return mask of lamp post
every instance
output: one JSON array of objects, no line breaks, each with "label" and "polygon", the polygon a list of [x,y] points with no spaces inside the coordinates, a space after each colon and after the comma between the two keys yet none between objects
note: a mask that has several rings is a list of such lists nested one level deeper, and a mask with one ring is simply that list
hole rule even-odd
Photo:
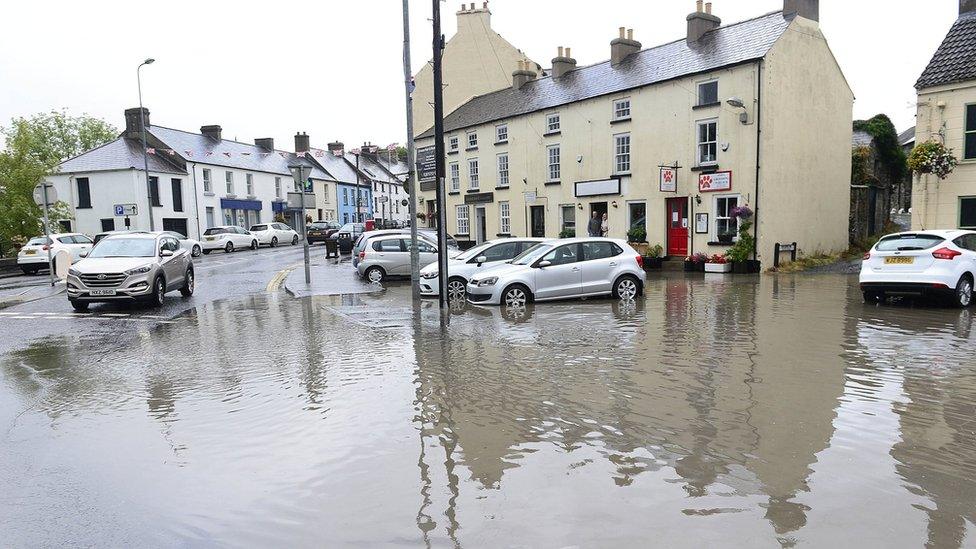
[{"label": "lamp post", "polygon": [[147,210],[149,219],[149,225],[150,231],[154,231],[153,208],[153,194],[149,179],[148,162],[147,137],[147,133],[145,125],[145,118],[141,93],[141,68],[145,65],[153,64],[155,60],[152,58],[146,58],[137,68],[137,82],[139,101],[141,128],[142,151],[144,158],[144,168],[146,181],[148,204]]},{"label": "lamp post", "polygon": [[305,278],[306,284],[310,284],[310,269],[309,246],[307,238],[307,227],[305,221],[306,210],[305,209],[305,198],[307,186],[307,182],[311,173],[311,166],[300,164],[289,165],[289,169],[292,174],[296,187],[301,191],[301,222],[303,241]]}]

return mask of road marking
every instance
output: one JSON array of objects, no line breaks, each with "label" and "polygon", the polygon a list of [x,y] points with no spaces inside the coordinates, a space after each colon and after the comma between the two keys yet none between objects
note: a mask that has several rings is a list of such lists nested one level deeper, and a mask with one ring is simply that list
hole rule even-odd
[{"label": "road marking", "polygon": [[304,262],[291,265],[280,271],[270,280],[266,290],[268,292],[274,292],[280,289],[280,288],[289,274],[298,267],[303,265]]},{"label": "road marking", "polygon": [[103,313],[99,316],[112,317],[125,318],[130,316],[130,314],[124,313]]}]

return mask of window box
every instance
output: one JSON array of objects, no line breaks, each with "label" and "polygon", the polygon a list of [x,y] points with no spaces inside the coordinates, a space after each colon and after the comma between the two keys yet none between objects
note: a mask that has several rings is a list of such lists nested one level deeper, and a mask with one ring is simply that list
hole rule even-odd
[{"label": "window box", "polygon": [[460,191],[450,191],[447,193],[449,196],[453,196],[460,195]]},{"label": "window box", "polygon": [[507,184],[506,186],[497,186],[496,185],[495,190],[507,190],[510,188]]},{"label": "window box", "polygon": [[730,273],[732,270],[732,263],[705,263],[705,273]]}]

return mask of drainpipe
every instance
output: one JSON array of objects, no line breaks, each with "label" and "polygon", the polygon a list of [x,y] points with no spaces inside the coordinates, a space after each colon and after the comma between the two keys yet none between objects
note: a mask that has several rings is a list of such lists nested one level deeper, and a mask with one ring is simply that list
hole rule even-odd
[{"label": "drainpipe", "polygon": [[192,163],[191,165],[194,196],[194,200],[196,223],[198,232],[197,237],[197,241],[202,237],[201,229],[199,211],[199,205],[197,187],[196,174],[195,167],[195,163]]},{"label": "drainpipe", "polygon": [[758,258],[760,197],[759,193],[760,187],[761,134],[761,125],[762,119],[761,115],[762,109],[762,60],[757,61],[757,88],[756,111],[756,170],[755,189],[754,212],[754,239],[753,258],[754,262]]}]

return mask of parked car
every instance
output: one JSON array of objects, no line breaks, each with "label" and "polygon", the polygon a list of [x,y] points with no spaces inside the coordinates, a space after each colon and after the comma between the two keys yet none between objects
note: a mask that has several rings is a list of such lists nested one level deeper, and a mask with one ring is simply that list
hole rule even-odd
[{"label": "parked car", "polygon": [[71,263],[78,261],[82,255],[92,249],[94,242],[88,236],[78,233],[51,234],[51,238],[43,236],[32,238],[18,251],[17,264],[25,274],[32,275],[36,274],[40,269],[49,267],[48,262],[49,252],[52,259],[59,251],[64,250],[70,254]]},{"label": "parked car", "polygon": [[646,281],[642,258],[623,240],[600,238],[581,238],[577,239],[550,240],[537,245],[511,261],[483,271],[471,279],[466,288],[467,302],[485,305],[521,306],[528,302],[607,295],[622,299],[632,299],[641,294]]},{"label": "parked car", "polygon": [[84,258],[70,268],[67,279],[67,296],[73,308],[78,311],[86,311],[90,303],[117,301],[147,301],[157,306],[161,305],[167,292],[178,289],[186,298],[193,294],[195,282],[192,259],[189,251],[183,249],[177,239],[165,233],[138,233],[129,235],[117,235],[106,237]]},{"label": "parked car", "polygon": [[976,232],[959,230],[930,230],[898,233],[882,238],[863,258],[859,281],[866,302],[882,302],[889,296],[922,295],[948,298],[957,307],[967,307],[972,303],[974,283],[976,275]]},{"label": "parked car", "polygon": [[203,253],[208,254],[214,250],[223,250],[227,253],[231,253],[236,249],[240,249],[249,248],[253,250],[258,249],[258,241],[249,231],[237,226],[220,226],[207,229],[204,233],[203,239],[201,243]]},{"label": "parked car", "polygon": [[180,233],[173,231],[163,231],[163,234],[174,237],[180,242],[181,248],[190,252],[191,256],[195,258],[200,256],[202,252],[202,247],[199,241],[190,238]]},{"label": "parked car", "polygon": [[[385,229],[381,230],[374,230],[362,233],[356,240],[351,251],[352,255],[353,268],[357,267],[360,255],[367,244],[368,239],[389,235],[403,235],[409,237],[411,231],[399,229]],[[436,236],[432,239],[429,234],[422,233],[418,231],[418,238],[422,238],[436,246]],[[456,248],[453,250],[456,252]]]},{"label": "parked car", "polygon": [[[410,239],[400,235],[387,235],[369,239],[366,247],[361,253],[360,260],[356,269],[362,277],[371,282],[378,283],[389,277],[410,276]],[[436,260],[437,256],[437,249],[434,244],[419,238],[417,244],[421,264],[426,264]]]},{"label": "parked car", "polygon": [[249,231],[257,240],[259,245],[267,245],[271,247],[276,247],[281,243],[289,243],[292,245],[297,245],[300,239],[299,234],[286,224],[278,222],[257,224],[250,227]]},{"label": "parked car", "polygon": [[[485,270],[496,266],[501,262],[512,260],[528,249],[544,241],[539,238],[510,238],[490,241],[470,249],[448,260],[448,296],[452,299],[464,299],[466,286],[468,282],[472,277]],[[420,292],[423,297],[435,297],[439,295],[439,265],[435,262],[421,269]]]},{"label": "parked car", "polygon": [[108,231],[96,234],[94,238],[94,243],[96,244],[104,238],[108,236],[124,234],[129,234],[144,233],[148,231],[122,230],[115,230],[113,231]]},{"label": "parked car", "polygon": [[340,253],[351,253],[354,241],[362,234],[367,231],[364,223],[347,223],[328,238],[337,241]]},{"label": "parked car", "polygon": [[324,242],[343,226],[337,221],[316,221],[306,225],[307,238],[310,245],[316,242]]}]

